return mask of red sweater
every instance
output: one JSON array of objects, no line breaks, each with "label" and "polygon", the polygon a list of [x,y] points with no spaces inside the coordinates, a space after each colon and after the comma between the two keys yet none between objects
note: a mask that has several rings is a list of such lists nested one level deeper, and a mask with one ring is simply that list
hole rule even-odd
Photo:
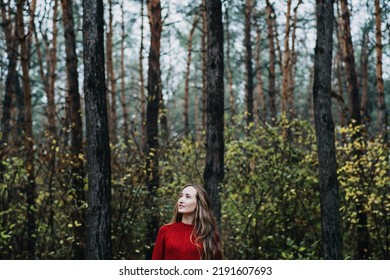
[{"label": "red sweater", "polygon": [[153,260],[197,260],[201,259],[201,249],[192,242],[190,238],[194,227],[194,225],[185,224],[181,222],[175,222],[177,223],[169,224],[165,225],[160,228],[157,238],[152,257]]}]

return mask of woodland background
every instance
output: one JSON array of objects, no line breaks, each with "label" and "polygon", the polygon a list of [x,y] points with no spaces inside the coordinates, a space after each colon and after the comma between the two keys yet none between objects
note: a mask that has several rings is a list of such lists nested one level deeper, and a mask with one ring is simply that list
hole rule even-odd
[{"label": "woodland background", "polygon": [[[211,194],[214,211],[220,223],[225,259],[316,259],[329,258],[323,251],[327,241],[323,236],[324,217],[321,213],[319,165],[315,128],[315,59],[316,33],[322,34],[316,21],[316,5],[323,1],[299,0],[160,1],[112,0],[98,1],[84,0],[0,0],[1,13],[0,52],[0,111],[1,115],[0,150],[0,259],[81,259],[88,258],[149,259],[158,227],[168,222],[181,187],[189,182],[205,185]],[[337,258],[352,259],[390,259],[390,164],[387,106],[390,102],[390,6],[388,1],[333,1],[334,15],[328,22],[333,26],[331,88],[328,92],[334,125],[328,125],[334,133],[337,179],[334,185],[338,202],[333,217],[340,226],[340,244],[336,244]],[[101,43],[95,52],[95,40]]]}]

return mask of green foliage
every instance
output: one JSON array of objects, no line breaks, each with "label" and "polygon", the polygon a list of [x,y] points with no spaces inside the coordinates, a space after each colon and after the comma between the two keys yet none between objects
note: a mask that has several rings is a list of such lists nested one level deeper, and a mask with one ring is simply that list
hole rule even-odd
[{"label": "green foliage", "polygon": [[[367,215],[368,221],[368,228],[370,233],[372,258],[376,259],[381,258],[388,259],[390,256],[389,246],[390,236],[390,228],[389,224],[390,212],[390,166],[389,162],[390,158],[390,154],[387,146],[382,137],[367,140],[362,126],[355,126],[350,125],[349,127],[341,127],[337,129],[338,137],[343,140],[337,142],[338,161],[341,163],[338,169],[338,175],[343,202],[340,210],[342,215],[344,230],[343,228],[346,251],[346,257],[354,257],[354,249],[356,245],[352,240],[357,240],[358,220],[357,215],[357,211],[362,211]],[[361,205],[362,210],[356,210],[356,205]]]},{"label": "green foliage", "polygon": [[[237,117],[235,127],[228,127],[225,134],[225,179],[221,189],[222,213],[221,231],[226,259],[321,259],[321,216],[319,200],[317,172],[317,159],[314,128],[305,121],[280,122],[275,126],[254,126],[249,134],[245,127],[245,118]],[[204,143],[195,139],[203,139],[204,135],[190,135],[186,137],[182,135],[163,140],[159,156],[160,187],[155,198],[159,209],[144,209],[145,200],[150,198],[145,183],[145,156],[136,139],[137,135],[126,142],[122,139],[111,147],[112,163],[112,230],[113,254],[115,259],[143,259],[147,248],[154,244],[146,244],[145,237],[147,216],[154,211],[160,211],[160,225],[169,222],[180,188],[187,183],[202,184],[205,155]],[[356,202],[363,204],[368,217],[368,225],[371,241],[372,259],[389,259],[390,166],[388,148],[381,138],[367,140],[365,134],[360,138],[356,138],[356,127],[337,128],[336,140],[341,205],[340,209],[344,254],[345,258],[355,258],[357,234],[357,223]],[[49,150],[42,146],[37,148],[35,213],[36,219],[36,259],[71,259],[73,255],[73,243],[75,239],[75,230],[83,224],[72,216],[77,206],[83,209],[87,206],[85,201],[76,206],[77,195],[72,186],[71,168],[74,163],[64,142],[51,140]],[[0,256],[7,259],[27,259],[25,226],[27,210],[27,201],[25,190],[27,175],[23,161],[17,157],[10,157],[3,161],[5,170],[0,188]],[[55,166],[50,166],[50,151],[55,151],[56,161]],[[357,161],[356,152],[361,155]],[[53,212],[53,221],[49,220]]]},{"label": "green foliage", "polygon": [[315,171],[316,159],[313,147],[314,138],[312,130],[307,123],[296,121],[285,125],[293,136],[287,142],[283,137],[281,132],[282,126],[276,127],[264,127],[254,130],[248,138],[236,140],[227,138],[226,153],[226,165],[225,186],[223,194],[223,225],[225,255],[229,258],[238,259],[294,259],[313,258],[319,254],[320,222],[320,212],[316,187],[317,179]]}]

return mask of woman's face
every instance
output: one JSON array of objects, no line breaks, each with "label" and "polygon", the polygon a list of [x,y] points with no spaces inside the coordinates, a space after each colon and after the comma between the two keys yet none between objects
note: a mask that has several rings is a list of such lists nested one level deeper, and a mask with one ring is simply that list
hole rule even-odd
[{"label": "woman's face", "polygon": [[197,192],[195,188],[191,186],[187,186],[189,187],[184,188],[182,192],[180,194],[178,202],[178,212],[184,214],[189,214],[194,212],[196,208],[197,203],[196,194]]}]

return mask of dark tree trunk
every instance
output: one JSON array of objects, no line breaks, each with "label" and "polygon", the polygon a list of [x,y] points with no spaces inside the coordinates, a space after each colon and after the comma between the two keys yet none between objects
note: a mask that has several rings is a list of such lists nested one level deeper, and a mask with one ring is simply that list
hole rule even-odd
[{"label": "dark tree trunk", "polygon": [[333,32],[333,0],[317,0],[316,12],[317,14],[317,36],[315,52],[314,82],[313,89],[314,117],[318,151],[319,169],[319,177],[320,197],[322,221],[322,233],[323,259],[342,259],[342,248],[340,228],[339,199],[339,187],[337,179],[336,152],[335,146],[334,125],[332,118],[331,105],[331,80]]},{"label": "dark tree trunk", "polygon": [[245,94],[246,98],[247,114],[246,119],[247,117],[247,125],[248,129],[249,129],[254,120],[253,115],[253,99],[254,101],[253,94],[253,79],[252,52],[251,29],[251,22],[252,0],[246,0],[245,9],[245,25],[244,36],[245,58],[246,80],[245,88],[246,90]]},{"label": "dark tree trunk", "polygon": [[377,112],[378,120],[378,126],[381,133],[384,139],[385,143],[388,143],[388,113],[386,109],[384,83],[383,79],[382,56],[382,51],[383,47],[382,42],[381,19],[381,13],[380,0],[375,0],[375,11],[376,33],[376,76],[377,96],[378,114]]},{"label": "dark tree trunk", "polygon": [[143,53],[144,47],[143,42],[144,38],[143,34],[144,30],[144,0],[140,0],[141,10],[141,39],[139,58],[139,73],[140,85],[140,89],[141,97],[140,95],[141,103],[141,144],[142,150],[146,149],[146,139],[147,135],[146,126],[146,98],[144,81],[143,64]]},{"label": "dark tree trunk", "polygon": [[[17,29],[13,27],[11,20],[7,18],[7,14],[6,10],[5,3],[1,0],[0,4],[2,20],[3,23],[2,26],[6,39],[8,62],[8,69],[5,82],[5,91],[3,105],[3,109],[1,119],[1,127],[2,136],[0,139],[0,183],[3,179],[3,175],[4,167],[2,163],[3,159],[7,153],[8,147],[8,140],[11,128],[11,116],[13,99],[15,98],[17,88],[20,88],[19,80],[17,76],[17,69],[18,51],[19,41],[17,35]],[[17,22],[17,16],[14,21]],[[14,28],[14,34],[11,33]]]},{"label": "dark tree trunk", "polygon": [[[344,57],[346,68],[348,84],[349,103],[350,115],[350,122],[353,127],[358,127],[362,124],[360,112],[360,105],[358,87],[358,83],[355,64],[354,53],[351,35],[350,19],[347,0],[340,0],[341,8],[341,13],[343,21],[343,41],[342,39],[344,53]],[[362,259],[367,259],[370,255],[369,243],[370,238],[368,228],[367,211],[364,205],[365,198],[360,195],[356,204],[357,224],[358,222],[357,229],[357,258]],[[363,151],[355,149],[354,154],[358,163],[358,169],[360,180],[359,186],[363,186],[363,168],[360,163],[361,155]],[[357,133],[353,134],[352,141],[356,141],[363,142],[361,128],[358,128]],[[365,146],[363,143],[361,147]]]},{"label": "dark tree trunk", "polygon": [[189,113],[189,82],[191,61],[192,49],[192,44],[193,36],[199,20],[199,16],[197,13],[194,17],[193,23],[188,37],[187,50],[187,61],[185,77],[185,83],[184,104],[184,132],[186,135],[190,132]]},{"label": "dark tree trunk", "polygon": [[201,109],[202,115],[202,124],[201,126],[202,130],[206,129],[206,113],[207,85],[207,52],[207,25],[206,4],[206,0],[202,0],[202,27],[203,25],[202,32],[202,37],[201,41],[202,45],[202,78],[202,103],[201,101],[202,107],[201,105],[202,111]]},{"label": "dark tree trunk", "polygon": [[230,56],[231,50],[230,36],[229,25],[230,24],[229,17],[229,10],[225,9],[226,39],[226,60],[228,85],[229,95],[230,112],[230,116],[229,120],[231,125],[234,125],[234,118],[236,114],[235,98],[234,94],[233,85],[233,73],[231,65],[231,54]]},{"label": "dark tree trunk", "polygon": [[106,38],[106,52],[107,60],[106,58],[107,68],[107,80],[109,92],[111,97],[109,107],[109,130],[110,134],[111,142],[116,143],[118,139],[116,134],[117,128],[117,106],[116,101],[117,97],[116,86],[116,77],[114,69],[113,56],[113,18],[112,7],[113,5],[112,0],[109,0],[108,3],[109,20],[108,21],[108,30]]},{"label": "dark tree trunk", "polygon": [[87,253],[87,259],[112,259],[111,230],[111,177],[110,154],[107,110],[106,95],[105,70],[104,47],[104,35],[103,0],[85,0],[83,3],[83,9],[84,13],[83,20],[84,77],[85,111],[86,115],[87,149],[87,168],[89,189],[88,198],[87,221],[88,232]]},{"label": "dark tree trunk", "polygon": [[207,25],[207,105],[206,109],[207,115],[206,142],[206,164],[204,172],[204,181],[205,187],[210,196],[211,204],[211,209],[219,223],[221,219],[221,206],[219,194],[219,188],[223,182],[224,174],[224,85],[223,81],[224,75],[223,44],[222,6],[220,1],[206,1]]},{"label": "dark tree trunk", "polygon": [[[147,227],[146,240],[146,244],[151,245],[155,240],[159,225],[159,215],[157,210],[158,208],[155,200],[159,186],[159,176],[158,169],[159,161],[158,122],[160,102],[160,55],[160,41],[162,29],[161,10],[161,5],[160,0],[148,0],[147,2],[150,28],[151,32],[151,38],[149,54],[148,81],[147,87],[148,91],[146,118],[147,139],[146,140],[146,153],[147,157],[146,162],[146,183],[149,194],[145,204],[146,208],[151,210]],[[150,260],[152,252],[152,248],[146,251],[146,258]]]},{"label": "dark tree trunk", "polygon": [[368,46],[369,38],[367,30],[364,30],[363,33],[362,43],[361,60],[361,86],[362,90],[361,107],[361,114],[363,123],[367,123],[369,119],[369,115],[367,111],[368,95]]},{"label": "dark tree trunk", "polygon": [[85,201],[84,185],[83,181],[85,174],[83,162],[79,155],[83,154],[83,149],[82,114],[79,89],[78,73],[77,69],[78,65],[76,50],[76,42],[73,16],[72,9],[72,0],[62,0],[63,17],[66,57],[66,67],[67,83],[68,87],[67,96],[70,101],[70,113],[71,123],[70,127],[71,133],[71,155],[73,163],[71,167],[72,179],[72,187],[75,191],[76,195],[74,203],[75,204],[73,218],[82,225],[78,227],[74,227],[73,255],[74,259],[85,259],[86,234],[85,211],[82,207],[82,205]]},{"label": "dark tree trunk", "polygon": [[273,19],[272,21],[273,8],[269,1],[266,0],[267,22],[268,35],[270,59],[269,64],[269,77],[268,86],[269,102],[271,122],[272,124],[276,122],[276,91],[275,78],[276,80],[275,73],[275,47],[273,27]]},{"label": "dark tree trunk", "polygon": [[125,48],[126,34],[124,14],[124,9],[123,5],[124,3],[122,1],[121,6],[121,54],[120,63],[121,67],[120,74],[121,83],[120,98],[123,115],[123,131],[124,141],[127,148],[129,144],[129,130],[128,115],[129,115],[127,106],[126,101],[125,78],[126,73],[125,68]]},{"label": "dark tree trunk", "polygon": [[23,13],[24,6],[26,2],[25,0],[17,0],[17,20],[18,38],[20,41],[20,52],[23,84],[22,89],[24,98],[23,102],[24,106],[24,147],[26,152],[25,155],[25,164],[28,175],[28,181],[25,187],[25,191],[27,199],[27,251],[29,259],[35,259],[36,239],[36,228],[35,205],[36,191],[34,165],[34,142],[32,124],[32,103],[31,86],[29,74],[29,64],[28,43],[29,35],[25,35]]}]

